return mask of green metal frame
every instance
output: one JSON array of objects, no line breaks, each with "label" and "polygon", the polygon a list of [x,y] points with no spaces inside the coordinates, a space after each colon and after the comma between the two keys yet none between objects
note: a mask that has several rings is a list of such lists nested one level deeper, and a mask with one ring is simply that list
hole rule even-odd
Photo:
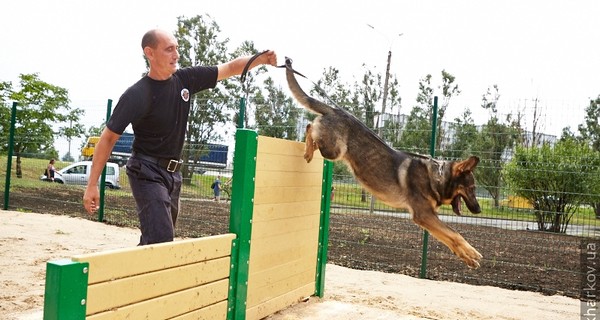
[{"label": "green metal frame", "polygon": [[10,125],[8,147],[7,163],[6,172],[5,188],[4,201],[4,210],[8,210],[9,204],[10,186],[11,178],[12,158],[14,150],[14,139],[16,119],[17,106],[17,102],[13,102],[12,106],[11,115],[11,120]]},{"label": "green metal frame", "polygon": [[324,160],[324,167],[323,171],[321,205],[319,231],[316,278],[316,282],[315,295],[322,298],[324,296],[325,280],[325,275],[327,259],[329,232],[330,210],[331,201],[332,183],[333,167],[334,165],[332,161]]},{"label": "green metal frame", "polygon": [[258,143],[258,135],[255,131],[244,129],[237,129],[234,156],[235,163],[233,172],[232,195],[230,217],[230,232],[235,233],[238,240],[237,249],[232,251],[232,257],[236,250],[237,260],[232,263],[233,268],[230,273],[235,280],[230,288],[230,297],[235,297],[235,301],[231,302],[228,314],[228,320],[241,319],[245,319],[249,271],[250,243],[252,227],[253,209],[255,188],[256,162]]},{"label": "green metal frame", "polygon": [[[432,120],[432,131],[430,143],[430,155],[433,159],[435,156],[436,134],[437,125],[438,103],[438,97],[435,95],[434,100]],[[420,278],[426,278],[427,274],[427,263],[429,232],[426,230],[424,230],[423,233],[421,265],[420,272]]]},{"label": "green metal frame", "polygon": [[89,262],[74,262],[69,259],[64,259],[47,262],[46,267],[46,275],[43,320],[76,320],[85,319],[86,313]]}]

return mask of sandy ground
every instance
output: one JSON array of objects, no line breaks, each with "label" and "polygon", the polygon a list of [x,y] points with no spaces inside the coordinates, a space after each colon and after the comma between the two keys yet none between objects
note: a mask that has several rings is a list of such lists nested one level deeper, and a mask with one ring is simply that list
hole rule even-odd
[{"label": "sandy ground", "polygon": [[[329,264],[326,269],[326,294],[323,299],[313,298],[268,317],[269,320],[324,319],[368,320],[385,319],[579,319],[579,300],[560,296],[545,296],[536,293],[507,290],[493,287],[468,285],[456,283],[425,280],[394,274],[354,270]],[[111,226],[82,219],[71,217],[7,211],[0,211],[0,319],[13,320],[41,319],[44,293],[45,263],[50,260],[64,258],[77,254],[136,245],[139,235],[138,230]]]}]

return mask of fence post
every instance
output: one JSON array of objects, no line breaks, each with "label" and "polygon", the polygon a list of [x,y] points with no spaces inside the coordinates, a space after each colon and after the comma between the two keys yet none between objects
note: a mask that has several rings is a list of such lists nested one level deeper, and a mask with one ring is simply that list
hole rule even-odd
[{"label": "fence post", "polygon": [[[430,147],[430,155],[433,159],[435,157],[436,135],[437,124],[438,102],[438,96],[434,96],[434,101],[432,117],[432,125]],[[429,232],[423,229],[422,253],[420,274],[420,278],[426,278],[427,272],[427,261]]]},{"label": "fence post", "polygon": [[253,210],[255,187],[256,165],[258,142],[258,135],[255,131],[244,129],[237,129],[235,142],[234,163],[231,206],[230,217],[230,232],[237,234],[238,242],[236,255],[237,259],[231,264],[235,267],[230,271],[236,282],[231,284],[235,300],[233,309],[228,314],[228,319],[245,320],[248,285],[249,271],[250,245],[252,226]]},{"label": "fence post", "polygon": [[[102,172],[101,176],[100,185],[100,200],[99,198],[100,203],[98,213],[98,221],[103,223],[104,217],[105,198],[105,194],[106,168],[107,166],[105,165]],[[107,104],[107,110],[105,124],[107,123],[110,116],[112,112],[112,99],[108,99]]]},{"label": "fence post", "polygon": [[246,99],[243,97],[241,97],[240,100],[239,110],[239,114],[237,128],[243,129],[244,127],[245,115]]},{"label": "fence post", "polygon": [[324,159],[324,166],[322,184],[322,195],[321,204],[320,221],[318,245],[316,281],[315,295],[322,298],[324,294],[325,280],[325,275],[327,259],[329,232],[329,225],[332,185],[333,162]]},{"label": "fence post", "polygon": [[16,112],[17,102],[13,102],[11,113],[11,119],[9,133],[8,150],[7,161],[6,176],[5,185],[4,206],[4,210],[8,210],[9,202],[11,174],[12,160],[14,149],[14,135],[16,120]]}]

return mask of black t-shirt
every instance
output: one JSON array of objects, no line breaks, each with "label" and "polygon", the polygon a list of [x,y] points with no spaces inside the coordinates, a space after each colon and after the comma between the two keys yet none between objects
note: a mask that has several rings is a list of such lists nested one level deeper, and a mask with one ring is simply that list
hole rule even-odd
[{"label": "black t-shirt", "polygon": [[217,67],[209,67],[197,66],[177,70],[169,79],[162,81],[154,80],[146,76],[125,91],[119,100],[107,124],[108,129],[118,134],[122,134],[127,126],[131,123],[134,133],[133,151],[158,158],[176,159],[180,158],[185,136],[190,107],[190,102],[192,95],[202,90],[216,87],[218,72]]}]

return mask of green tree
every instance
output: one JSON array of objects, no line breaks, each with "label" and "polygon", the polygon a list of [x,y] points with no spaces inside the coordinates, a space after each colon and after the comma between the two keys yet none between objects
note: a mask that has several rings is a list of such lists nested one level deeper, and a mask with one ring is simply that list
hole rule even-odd
[{"label": "green tree", "polygon": [[[401,114],[401,105],[402,99],[400,95],[398,78],[394,76],[390,76],[388,98],[387,104],[391,112],[383,115],[383,127],[381,133],[382,138],[393,146],[397,146],[400,140],[403,124],[403,117]],[[394,113],[393,110],[397,110]]]},{"label": "green tree", "polygon": [[471,110],[469,108],[465,108],[463,114],[459,117],[454,119],[454,121],[450,125],[450,131],[453,132],[453,139],[448,149],[442,152],[442,156],[446,158],[455,159],[465,158],[466,157],[473,154],[473,148],[479,133],[477,127],[474,123]]},{"label": "green tree", "polygon": [[480,187],[485,188],[494,200],[494,206],[498,208],[500,200],[502,183],[502,169],[504,165],[504,158],[509,150],[514,146],[518,132],[514,127],[509,115],[505,124],[498,116],[497,106],[500,96],[498,86],[494,84],[482,97],[482,102],[481,107],[489,113],[490,117],[487,123],[482,126],[480,132],[474,141],[473,150],[479,153],[480,162],[477,169],[474,173]]},{"label": "green tree", "polygon": [[85,126],[78,121],[83,117],[85,112],[81,109],[75,109],[68,115],[66,121],[68,121],[69,125],[59,129],[59,134],[65,137],[68,141],[68,151],[61,160],[71,162],[75,160],[71,154],[71,145],[72,139],[82,137],[85,132]]},{"label": "green tree", "polygon": [[[410,150],[421,153],[426,153],[431,143],[431,121],[433,112],[434,96],[434,89],[432,86],[432,76],[429,74],[419,81],[419,90],[415,105],[409,115],[399,143],[401,148]],[[438,111],[436,127],[436,150],[442,150],[442,138],[445,134],[443,124],[446,111],[450,104],[452,98],[460,93],[455,77],[445,70],[441,71],[442,84],[438,87],[442,93],[441,101],[438,105]]]},{"label": "green tree", "polygon": [[[57,158],[58,154],[54,146],[55,137],[67,133],[67,123],[72,119],[76,119],[83,114],[82,110],[69,106],[70,101],[66,89],[45,82],[40,79],[38,74],[20,74],[19,88],[15,90],[10,82],[3,82],[0,95],[3,100],[9,99],[18,103],[16,122],[14,152],[16,156],[16,174],[17,178],[22,178],[22,164],[21,157],[25,155]],[[1,117],[3,131],[9,128],[8,117]],[[8,107],[7,103],[3,103],[4,108]],[[7,144],[0,147],[7,149]]]},{"label": "green tree", "polygon": [[358,104],[364,116],[361,120],[365,123],[366,126],[374,130],[378,130],[375,127],[375,119],[379,114],[375,107],[382,95],[381,85],[382,79],[381,74],[375,74],[364,65],[364,73],[361,82],[356,87],[358,96],[360,100]]},{"label": "green tree", "polygon": [[[252,122],[249,116],[250,114],[249,110],[256,109],[254,102],[258,96],[263,97],[261,90],[257,84],[261,75],[267,72],[266,66],[260,66],[247,72],[246,77],[242,83],[242,77],[231,78],[226,82],[228,91],[231,92],[232,99],[239,99],[243,96],[246,100],[246,108],[244,108],[244,127],[256,129],[256,124]],[[254,55],[258,53],[258,51],[255,47],[253,42],[249,41],[244,41],[233,53],[231,57],[233,59],[241,56]],[[235,108],[233,120],[237,126],[240,113],[240,108]],[[234,105],[239,107],[239,104]]]},{"label": "green tree", "polygon": [[431,85],[431,80],[432,76],[429,74],[419,81],[419,90],[416,101],[418,103],[412,108],[410,113],[407,118],[406,124],[403,130],[399,143],[396,148],[422,153],[426,153],[429,149],[431,133],[430,115],[432,111],[434,98],[433,95],[434,90]]},{"label": "green tree", "polygon": [[256,106],[255,117],[258,129],[258,133],[261,135],[290,140],[297,140],[297,127],[299,111],[290,97],[287,97],[280,87],[275,87],[273,80],[269,77],[264,82],[267,94],[264,98],[261,93],[255,97],[254,102]]},{"label": "green tree", "polygon": [[548,144],[538,147],[529,147],[517,146],[513,159],[504,168],[503,173],[513,193],[528,200],[533,204],[539,230],[564,233],[574,213],[584,204],[589,203],[590,199],[589,189],[593,184],[597,184],[598,176],[589,174],[591,167],[597,174],[600,163],[600,154],[591,149],[588,144],[571,138],[562,139],[553,147]]},{"label": "green tree", "polygon": [[438,108],[438,114],[436,126],[437,126],[436,143],[436,149],[444,151],[442,150],[447,147],[442,145],[441,141],[446,134],[443,122],[445,118],[446,112],[450,104],[451,99],[455,96],[459,95],[461,92],[458,87],[458,84],[455,83],[456,77],[451,74],[444,69],[441,73],[442,79],[442,84],[440,88],[442,93],[441,102]]},{"label": "green tree", "polygon": [[[585,111],[586,113],[584,123],[578,126],[578,130],[582,140],[587,142],[595,152],[600,152],[600,95],[595,99],[591,100]],[[596,218],[600,219],[600,200],[597,196],[592,199],[590,203],[595,212]],[[590,192],[591,194],[600,195],[600,179],[596,179],[597,183],[591,186]]]},{"label": "green tree", "polygon": [[[199,159],[201,155],[206,152],[208,142],[221,140],[222,136],[216,128],[222,128],[230,120],[229,115],[235,103],[231,100],[227,90],[228,80],[222,80],[214,89],[201,91],[192,97],[185,144],[182,156],[184,163],[193,162]],[[228,57],[226,51],[229,39],[220,40],[220,26],[209,16],[199,15],[191,18],[178,17],[177,28],[174,34],[178,41],[180,57],[179,62],[181,67],[201,65],[211,66],[226,62]],[[184,166],[182,170],[182,174],[185,183],[190,184],[193,171]]]}]

